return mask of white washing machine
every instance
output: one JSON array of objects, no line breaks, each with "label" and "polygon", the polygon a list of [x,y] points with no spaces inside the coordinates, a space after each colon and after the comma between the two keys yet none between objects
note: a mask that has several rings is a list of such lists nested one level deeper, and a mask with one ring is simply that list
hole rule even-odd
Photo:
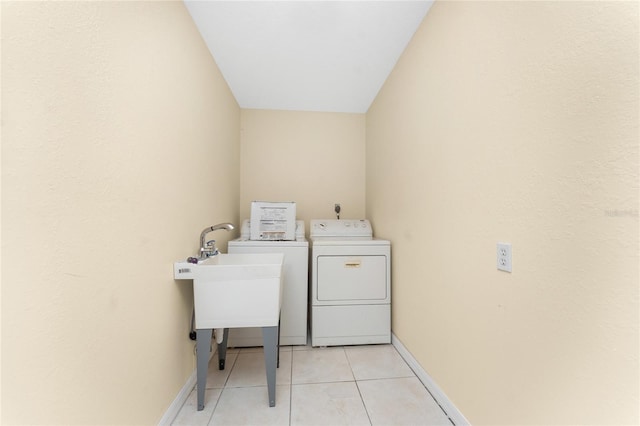
[{"label": "white washing machine", "polygon": [[371,223],[367,220],[311,220],[310,236],[312,246],[311,263],[311,293],[310,298],[311,310],[310,317],[312,346],[348,345],[390,343],[391,337],[390,241],[373,238]]},{"label": "white washing machine", "polygon": [[[281,311],[280,332],[280,345],[307,345],[308,280],[309,254],[309,244],[305,236],[305,230],[304,221],[300,220],[296,221],[296,239],[292,241],[272,241],[250,240],[250,220],[244,220],[241,229],[241,237],[228,242],[228,253],[284,253],[283,272],[283,298]],[[263,346],[262,332],[260,328],[231,328],[229,332],[228,347],[244,347]]]}]

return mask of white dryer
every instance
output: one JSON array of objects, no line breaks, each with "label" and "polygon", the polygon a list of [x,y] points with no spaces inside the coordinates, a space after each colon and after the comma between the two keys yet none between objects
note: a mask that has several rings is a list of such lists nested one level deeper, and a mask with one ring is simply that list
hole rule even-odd
[{"label": "white dryer", "polygon": [[310,304],[311,342],[313,346],[349,345],[387,343],[391,342],[390,241],[373,238],[371,223],[367,220],[311,220],[310,236],[312,246],[311,263],[311,285]]},{"label": "white dryer", "polygon": [[[296,239],[292,241],[283,241],[251,240],[250,220],[245,220],[241,228],[241,237],[228,242],[228,253],[284,253],[283,272],[283,295],[280,325],[280,345],[307,345],[308,278],[309,254],[309,244],[305,237],[305,226],[302,220],[296,221]],[[229,332],[228,347],[244,347],[263,346],[262,332],[260,328],[231,328]]]}]

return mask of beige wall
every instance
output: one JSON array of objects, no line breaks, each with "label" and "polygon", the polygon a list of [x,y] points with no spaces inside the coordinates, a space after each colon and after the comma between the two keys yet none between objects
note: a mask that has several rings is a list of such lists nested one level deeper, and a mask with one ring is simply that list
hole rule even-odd
[{"label": "beige wall", "polygon": [[[638,116],[638,2],[436,2],[367,114],[366,212],[381,236],[393,240],[393,331],[472,424],[638,424],[638,281]],[[496,244],[499,240],[513,243],[513,274],[496,271]]]},{"label": "beige wall", "polygon": [[[199,233],[206,225],[238,219],[240,111],[182,2],[2,2],[2,424],[156,424],[194,370],[193,344],[188,338],[192,293],[188,282],[173,281],[172,263],[193,254],[197,250]],[[233,235],[219,234],[223,242]]]},{"label": "beige wall", "polygon": [[364,218],[365,174],[365,114],[279,111],[243,109],[241,113],[241,181],[240,210],[242,218],[249,218],[251,200],[274,201],[295,201],[298,219],[305,220],[308,235],[309,219],[335,218],[334,203],[341,203],[341,218]]}]

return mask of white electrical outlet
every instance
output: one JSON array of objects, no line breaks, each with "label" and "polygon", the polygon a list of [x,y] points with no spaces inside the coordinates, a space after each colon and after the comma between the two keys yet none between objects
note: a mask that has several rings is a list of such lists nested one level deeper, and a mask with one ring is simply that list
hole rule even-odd
[{"label": "white electrical outlet", "polygon": [[512,272],[512,248],[510,243],[497,243],[497,269],[508,272]]}]

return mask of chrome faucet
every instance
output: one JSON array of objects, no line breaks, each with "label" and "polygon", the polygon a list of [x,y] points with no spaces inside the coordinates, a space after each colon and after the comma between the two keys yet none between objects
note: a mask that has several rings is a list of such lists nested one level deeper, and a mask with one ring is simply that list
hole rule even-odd
[{"label": "chrome faucet", "polygon": [[205,243],[206,235],[210,232],[223,229],[229,231],[235,229],[234,225],[230,223],[221,223],[206,228],[201,232],[200,237],[200,259],[204,259],[219,254],[218,250],[215,245],[215,240],[211,240]]}]

